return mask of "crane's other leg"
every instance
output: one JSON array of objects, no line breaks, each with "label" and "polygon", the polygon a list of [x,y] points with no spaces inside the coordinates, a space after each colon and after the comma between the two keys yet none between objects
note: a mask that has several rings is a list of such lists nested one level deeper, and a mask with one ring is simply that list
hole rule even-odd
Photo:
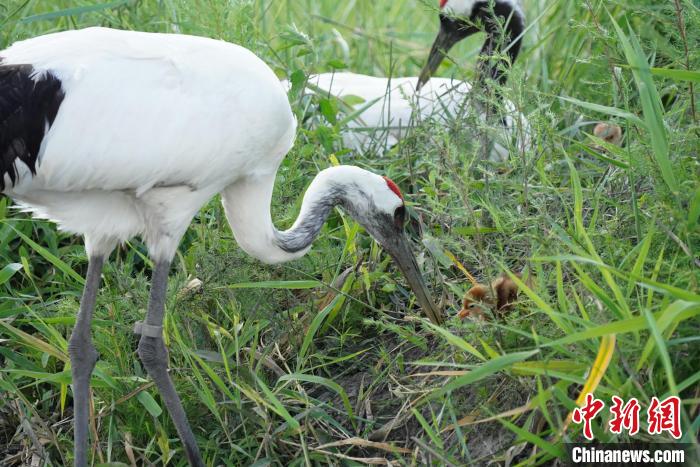
[{"label": "crane's other leg", "polygon": [[151,292],[147,315],[144,323],[137,323],[136,332],[141,334],[138,350],[139,357],[148,373],[154,381],[173,421],[183,445],[190,464],[197,467],[204,466],[197,444],[178,395],[168,372],[168,352],[162,337],[162,330],[170,260],[160,260],[156,262],[152,278]]},{"label": "crane's other leg", "polygon": [[92,341],[90,327],[97,296],[105,255],[101,254],[89,255],[89,261],[87,274],[79,311],[73,331],[70,338],[68,347],[71,364],[74,407],[74,445],[75,467],[87,467],[89,401],[89,383],[98,355]]}]

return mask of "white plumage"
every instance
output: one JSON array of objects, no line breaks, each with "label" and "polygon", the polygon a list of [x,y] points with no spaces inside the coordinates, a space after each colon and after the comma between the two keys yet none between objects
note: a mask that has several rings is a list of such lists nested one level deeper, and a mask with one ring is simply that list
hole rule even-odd
[{"label": "white plumage", "polygon": [[56,118],[43,141],[36,175],[31,177],[27,168],[20,169],[21,178],[8,194],[37,215],[57,221],[64,230],[86,235],[89,253],[109,253],[116,243],[143,233],[155,258],[171,256],[193,215],[211,197],[239,179],[274,176],[280,162],[293,144],[296,124],[281,84],[267,65],[247,49],[226,42],[191,36],[127,32],[98,27],[37,37],[15,44],[1,53],[4,65],[32,63],[37,76],[49,71],[61,80],[65,96]]},{"label": "white plumage", "polygon": [[[310,77],[310,84],[337,98],[360,97],[363,102],[354,102],[352,106],[354,110],[364,109],[357,118],[350,120],[342,135],[345,146],[360,152],[371,150],[387,151],[410,133],[411,129],[421,122],[432,120],[441,124],[448,124],[456,119],[464,121],[475,108],[470,101],[471,86],[468,82],[444,78],[432,78],[417,91],[418,77],[404,77],[386,78],[343,72],[321,74]],[[489,134],[492,145],[489,158],[494,161],[507,160],[510,147],[525,148],[530,144],[530,130],[526,117],[507,99],[500,114],[504,124],[492,125]],[[479,110],[479,122],[487,123],[484,113]]]}]

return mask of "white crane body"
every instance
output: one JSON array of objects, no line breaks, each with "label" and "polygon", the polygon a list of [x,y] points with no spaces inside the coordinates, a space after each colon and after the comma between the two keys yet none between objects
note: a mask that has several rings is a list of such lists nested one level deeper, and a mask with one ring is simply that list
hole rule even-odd
[{"label": "white crane body", "polygon": [[[447,78],[432,78],[417,90],[418,77],[385,78],[347,72],[315,74],[309,78],[310,90],[317,88],[330,95],[343,99],[360,97],[361,103],[351,99],[353,111],[361,111],[357,117],[348,121],[347,128],[342,134],[344,146],[363,153],[369,150],[387,151],[408,135],[415,126],[429,120],[449,126],[455,121],[467,119],[472,112],[479,111],[478,121],[488,125],[486,114],[475,109],[474,101],[470,97],[471,83]],[[511,147],[529,146],[529,135],[530,131],[526,117],[518,111],[510,100],[505,100],[497,124],[489,125],[489,135],[492,142],[490,160],[500,162],[507,159]]]},{"label": "white crane body", "polygon": [[249,50],[226,42],[191,36],[119,31],[100,27],[43,36],[16,43],[1,53],[2,65],[32,64],[35,81],[51,74],[61,82],[64,95],[58,114],[43,138],[34,176],[26,165],[17,160],[18,180],[12,187],[6,175],[6,193],[36,215],[56,221],[62,229],[87,236],[88,244],[110,252],[116,243],[140,234],[149,239],[173,237],[174,245],[149,245],[151,249],[166,248],[165,256],[175,248],[192,217],[212,196],[240,179],[274,176],[281,161],[294,142],[296,123],[281,84],[269,67]]}]

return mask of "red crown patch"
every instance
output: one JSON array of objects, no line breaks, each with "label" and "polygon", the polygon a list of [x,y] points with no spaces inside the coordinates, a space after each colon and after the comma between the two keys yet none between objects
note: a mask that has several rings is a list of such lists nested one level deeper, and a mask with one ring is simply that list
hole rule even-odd
[{"label": "red crown patch", "polygon": [[396,194],[399,198],[404,199],[402,194],[400,190],[396,184],[392,180],[385,176],[382,178],[384,178],[390,190]]}]

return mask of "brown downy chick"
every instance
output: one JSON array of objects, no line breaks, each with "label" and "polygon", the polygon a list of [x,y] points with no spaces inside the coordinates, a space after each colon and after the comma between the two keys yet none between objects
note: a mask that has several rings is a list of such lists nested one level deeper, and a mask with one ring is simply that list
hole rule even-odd
[{"label": "brown downy chick", "polygon": [[488,318],[484,310],[484,306],[491,308],[493,307],[493,299],[490,290],[485,285],[478,284],[471,288],[465,295],[463,299],[462,309],[458,312],[458,318],[463,319],[470,317],[482,320]]},{"label": "brown downy chick", "polygon": [[[458,313],[459,318],[462,319],[469,317],[480,319],[485,319],[489,316],[485,311],[485,307],[500,315],[504,312],[509,311],[512,307],[512,303],[516,301],[519,293],[519,288],[516,283],[504,274],[492,282],[490,287],[478,284],[471,288],[465,295],[463,299],[462,309]],[[522,276],[518,273],[517,278]]]},{"label": "brown downy chick", "polygon": [[597,137],[612,145],[621,146],[622,144],[623,136],[621,127],[615,124],[609,123],[600,122],[594,127],[593,134]]},{"label": "brown downy chick", "polygon": [[[496,310],[499,312],[509,311],[512,307],[513,302],[517,301],[519,290],[518,285],[505,274],[492,282],[491,287],[495,292],[496,296]],[[515,274],[520,280],[521,274]]]}]

